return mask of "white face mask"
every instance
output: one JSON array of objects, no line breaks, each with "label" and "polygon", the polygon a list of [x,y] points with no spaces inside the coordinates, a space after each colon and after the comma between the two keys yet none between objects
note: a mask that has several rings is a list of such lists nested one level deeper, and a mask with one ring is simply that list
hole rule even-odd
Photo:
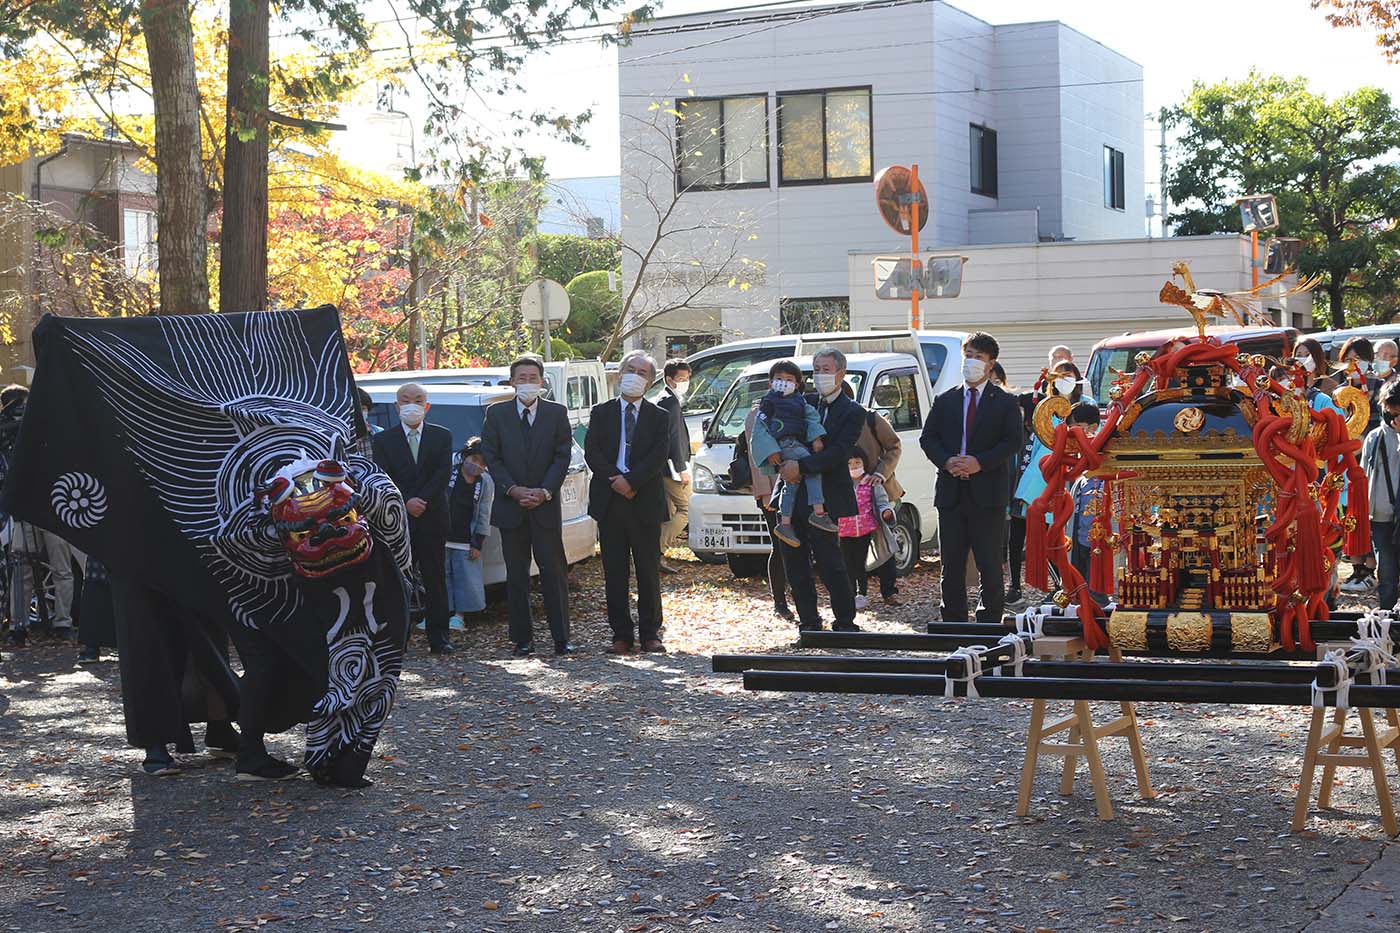
[{"label": "white face mask", "polygon": [[1373,366],[1373,371],[1375,375],[1381,378],[1387,377],[1390,373],[1392,369],[1392,365],[1389,360],[1381,359],[1377,359]]},{"label": "white face mask", "polygon": [[625,373],[619,379],[619,389],[622,396],[628,398],[636,398],[641,396],[647,388],[647,378],[637,373]]},{"label": "white face mask", "polygon": [[980,383],[986,375],[988,364],[983,360],[971,357],[965,357],[962,362],[962,375],[966,384],[973,385]]},{"label": "white face mask", "polygon": [[815,373],[813,379],[815,388],[821,396],[826,396],[836,392],[839,386],[838,377],[832,373]]},{"label": "white face mask", "polygon": [[855,466],[849,468],[850,475],[853,479],[857,480],[863,477],[865,473],[863,466]]},{"label": "white face mask", "polygon": [[1315,371],[1316,367],[1316,363],[1311,354],[1296,356],[1297,363],[1307,372],[1311,373]]},{"label": "white face mask", "polygon": [[684,399],[684,398],[688,391],[689,381],[676,381],[672,387],[673,393],[680,399]]},{"label": "white face mask", "polygon": [[784,396],[792,395],[796,390],[796,383],[790,380],[779,379],[775,379],[770,382],[770,389]]},{"label": "white face mask", "polygon": [[537,399],[543,390],[543,385],[538,383],[523,383],[515,386],[516,394],[519,401],[528,407]]},{"label": "white face mask", "polygon": [[424,406],[414,403],[399,405],[398,410],[399,417],[402,423],[414,429],[423,422],[426,410]]},{"label": "white face mask", "polygon": [[1372,364],[1366,361],[1357,359],[1356,361],[1357,370],[1363,377],[1369,374],[1372,368]]},{"label": "white face mask", "polygon": [[1060,377],[1055,379],[1054,384],[1056,391],[1061,395],[1068,396],[1073,392],[1077,382],[1073,377]]}]

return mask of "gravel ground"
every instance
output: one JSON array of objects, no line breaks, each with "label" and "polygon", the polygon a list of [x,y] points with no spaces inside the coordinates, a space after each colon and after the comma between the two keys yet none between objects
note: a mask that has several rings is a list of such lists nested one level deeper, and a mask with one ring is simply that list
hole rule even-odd
[{"label": "gravel ground", "polygon": [[[1301,709],[1140,705],[1156,800],[1135,800],[1129,758],[1120,741],[1105,743],[1118,819],[1098,822],[1084,776],[1067,799],[1049,775],[1038,780],[1031,819],[1012,816],[1029,702],[747,694],[734,677],[709,674],[710,653],[790,647],[794,629],[771,616],[764,581],[733,581],[725,568],[685,562],[682,575],[665,578],[668,657],[606,658],[600,567],[595,560],[579,569],[574,640],[586,650],[577,660],[509,659],[500,605],[456,637],[459,650],[451,659],[430,658],[415,639],[400,696],[364,792],[325,791],[309,782],[239,786],[226,762],[193,755],[179,777],[152,779],[135,772],[141,755],[123,745],[116,666],[73,669],[71,647],[46,644],[7,654],[0,671],[0,927],[13,930],[185,930],[295,927],[302,930],[644,931],[713,924],[735,930],[1080,930],[1108,928],[1262,931],[1303,930],[1381,853],[1385,844],[1368,780],[1343,771],[1330,813],[1314,815],[1305,834],[1287,832],[1307,720]],[[862,613],[866,626],[895,631],[925,620],[937,599],[937,567],[927,562],[901,585],[907,606]],[[1395,929],[1400,920],[1385,884],[1372,882],[1377,908],[1360,901],[1361,925],[1326,929]],[[300,754],[299,736],[287,735],[272,744],[290,758]]]}]

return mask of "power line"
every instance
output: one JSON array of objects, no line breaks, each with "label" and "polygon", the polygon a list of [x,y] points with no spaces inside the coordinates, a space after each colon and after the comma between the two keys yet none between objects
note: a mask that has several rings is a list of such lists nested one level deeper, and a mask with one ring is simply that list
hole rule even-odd
[{"label": "power line", "polygon": [[[1043,90],[1050,90],[1083,87],[1108,86],[1142,83],[1143,79],[1131,79],[1035,85],[998,88],[987,88],[951,89],[920,91],[871,91],[871,97],[916,97],[939,96],[953,94],[1002,93]],[[622,98],[655,100],[655,95],[643,94],[622,94]],[[759,96],[753,95],[735,94],[726,96]]]}]

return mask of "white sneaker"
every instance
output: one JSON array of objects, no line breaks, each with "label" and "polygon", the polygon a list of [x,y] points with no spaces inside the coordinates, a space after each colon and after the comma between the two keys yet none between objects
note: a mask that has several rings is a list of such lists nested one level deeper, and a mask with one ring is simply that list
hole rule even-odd
[{"label": "white sneaker", "polygon": [[855,607],[858,611],[866,609],[868,606],[868,600],[866,596],[860,595],[855,596]]},{"label": "white sneaker", "polygon": [[1340,589],[1344,592],[1361,594],[1371,591],[1371,584],[1369,580],[1363,580],[1350,579],[1340,584]]}]

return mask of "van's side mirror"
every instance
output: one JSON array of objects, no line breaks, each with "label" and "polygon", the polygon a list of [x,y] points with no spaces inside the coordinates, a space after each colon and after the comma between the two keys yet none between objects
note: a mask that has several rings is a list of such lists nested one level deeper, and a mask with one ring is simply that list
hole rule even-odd
[{"label": "van's side mirror", "polygon": [[702,434],[708,434],[711,423],[711,418],[706,417],[702,421]]}]

